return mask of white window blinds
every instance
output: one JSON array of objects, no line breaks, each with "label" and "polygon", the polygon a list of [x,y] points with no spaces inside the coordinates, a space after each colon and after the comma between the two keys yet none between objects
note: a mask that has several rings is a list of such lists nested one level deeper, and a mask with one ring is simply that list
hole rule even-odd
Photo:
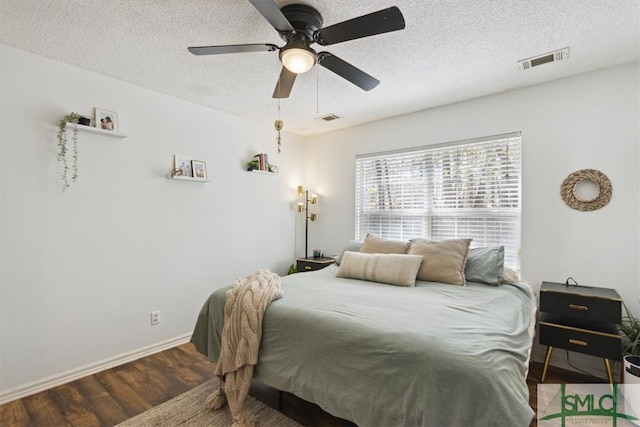
[{"label": "white window blinds", "polygon": [[356,239],[363,240],[368,232],[387,239],[407,239],[422,237],[437,240],[456,238],[473,238],[472,247],[505,245],[505,266],[520,269],[519,257],[521,229],[521,139],[520,132],[509,134],[407,150],[356,156]]}]

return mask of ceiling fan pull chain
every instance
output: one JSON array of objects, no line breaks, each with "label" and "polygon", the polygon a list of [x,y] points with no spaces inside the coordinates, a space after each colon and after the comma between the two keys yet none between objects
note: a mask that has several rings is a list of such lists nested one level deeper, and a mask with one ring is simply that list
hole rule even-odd
[{"label": "ceiling fan pull chain", "polygon": [[280,132],[283,127],[283,121],[281,120],[276,120],[275,123],[275,128],[277,131],[277,137],[276,137],[278,149],[277,150],[278,153],[281,153],[281,136]]},{"label": "ceiling fan pull chain", "polygon": [[278,118],[275,122],[274,124],[275,128],[277,131],[277,135],[276,139],[277,143],[277,152],[281,154],[281,135],[280,131],[281,131],[284,125],[283,121],[280,118],[280,99],[278,99]]}]

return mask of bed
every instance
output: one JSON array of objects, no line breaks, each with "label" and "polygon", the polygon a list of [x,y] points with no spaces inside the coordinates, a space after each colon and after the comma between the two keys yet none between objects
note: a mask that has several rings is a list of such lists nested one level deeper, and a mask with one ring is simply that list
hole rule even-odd
[{"label": "bed", "polygon": [[[321,270],[282,277],[283,297],[270,303],[264,315],[262,339],[254,377],[272,387],[317,404],[327,412],[362,426],[528,426],[534,414],[529,405],[526,378],[535,322],[535,299],[527,284],[518,283],[495,286],[467,281],[465,286],[452,286],[437,282],[415,280],[415,286],[404,287],[369,281],[339,277],[339,267],[331,266]],[[214,362],[218,359],[224,316],[225,293],[228,286],[213,291],[199,314],[192,338],[196,348]]]}]

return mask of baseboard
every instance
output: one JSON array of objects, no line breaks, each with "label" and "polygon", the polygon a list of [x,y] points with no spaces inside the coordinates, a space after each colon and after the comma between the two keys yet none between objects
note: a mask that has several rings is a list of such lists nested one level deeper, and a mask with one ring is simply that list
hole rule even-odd
[{"label": "baseboard", "polygon": [[144,347],[87,365],[28,383],[5,391],[0,392],[0,405],[70,382],[86,376],[118,366],[141,358],[148,355],[160,352],[185,343],[189,341],[192,333],[187,333],[177,337]]}]

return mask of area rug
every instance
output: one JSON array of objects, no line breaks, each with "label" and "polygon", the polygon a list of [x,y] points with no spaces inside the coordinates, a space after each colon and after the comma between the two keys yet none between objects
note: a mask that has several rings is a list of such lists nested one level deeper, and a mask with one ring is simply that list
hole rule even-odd
[{"label": "area rug", "polygon": [[[217,387],[218,379],[215,378],[158,406],[144,412],[117,425],[117,427],[159,426],[166,427],[182,426],[197,427],[230,427],[232,423],[232,417],[228,405],[217,411],[210,410],[206,405],[206,399]],[[250,396],[246,396],[245,409],[251,416],[255,417],[256,425],[265,427],[269,426],[302,427],[298,423]]]}]

